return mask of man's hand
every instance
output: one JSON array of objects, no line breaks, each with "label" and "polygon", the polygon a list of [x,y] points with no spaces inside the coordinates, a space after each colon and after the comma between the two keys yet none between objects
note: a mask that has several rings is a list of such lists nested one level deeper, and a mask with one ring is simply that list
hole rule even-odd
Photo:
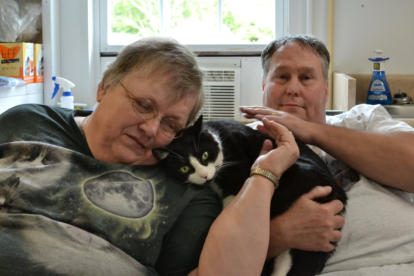
[{"label": "man's hand", "polygon": [[326,196],[332,191],[331,187],[323,187],[319,186],[314,188],[309,192],[303,195],[283,214],[271,220],[271,226],[270,241],[268,257],[274,257],[287,249],[293,248],[310,251],[322,251],[327,252],[331,251],[335,248],[332,242],[338,242],[341,238],[341,233],[339,229],[342,228],[345,222],[344,218],[339,214],[344,207],[343,203],[337,200],[322,204],[316,202],[314,199]]},{"label": "man's hand", "polygon": [[310,122],[299,118],[293,115],[286,112],[273,109],[268,107],[258,106],[240,107],[240,109],[244,114],[245,117],[250,119],[255,118],[253,119],[263,120],[264,116],[269,120],[276,122],[283,125],[289,129],[293,133],[295,137],[308,144],[312,142],[312,135],[314,128],[315,123]]}]

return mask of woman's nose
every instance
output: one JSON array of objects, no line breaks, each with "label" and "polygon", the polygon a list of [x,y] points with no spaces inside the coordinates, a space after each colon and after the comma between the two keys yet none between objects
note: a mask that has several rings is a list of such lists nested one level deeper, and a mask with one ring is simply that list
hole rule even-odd
[{"label": "woman's nose", "polygon": [[160,121],[157,117],[153,117],[155,118],[148,119],[143,122],[140,125],[139,123],[139,128],[144,132],[147,137],[155,137],[157,134],[159,130],[160,126]]}]

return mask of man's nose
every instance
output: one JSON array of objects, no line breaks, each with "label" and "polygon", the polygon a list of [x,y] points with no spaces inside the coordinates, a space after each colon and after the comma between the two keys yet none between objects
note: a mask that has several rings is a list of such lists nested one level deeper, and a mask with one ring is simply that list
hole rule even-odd
[{"label": "man's nose", "polygon": [[299,95],[301,87],[300,82],[297,78],[291,78],[287,85],[286,90],[287,94],[290,95],[295,96]]}]

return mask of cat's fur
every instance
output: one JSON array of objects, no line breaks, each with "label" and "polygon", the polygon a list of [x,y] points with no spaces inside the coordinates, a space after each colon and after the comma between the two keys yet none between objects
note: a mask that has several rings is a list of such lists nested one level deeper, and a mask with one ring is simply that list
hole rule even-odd
[{"label": "cat's fur", "polygon": [[[259,154],[264,140],[268,137],[251,128],[233,120],[219,120],[209,121],[203,124],[201,116],[194,125],[186,129],[180,138],[176,138],[171,144],[164,148],[154,150],[154,154],[165,167],[169,174],[183,181],[200,185],[210,182],[218,186],[223,198],[237,194],[244,182],[249,176],[251,166]],[[290,205],[303,194],[309,191],[316,186],[332,186],[333,190],[329,196],[318,199],[318,202],[327,202],[337,198],[345,204],[347,199],[344,190],[336,183],[322,159],[302,142],[297,140],[300,151],[300,158],[283,175],[280,180],[280,184],[273,197],[271,207],[271,217],[275,217],[287,210]],[[273,262],[267,262],[261,275],[314,275],[321,272],[327,260],[332,253],[314,252],[293,249],[288,253],[282,254],[278,257],[277,264],[273,270]]]}]

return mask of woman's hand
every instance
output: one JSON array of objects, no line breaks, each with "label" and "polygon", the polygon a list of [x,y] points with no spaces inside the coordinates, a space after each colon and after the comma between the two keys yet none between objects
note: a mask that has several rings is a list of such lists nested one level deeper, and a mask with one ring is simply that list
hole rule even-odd
[{"label": "woman's hand", "polygon": [[299,150],[293,135],[286,127],[276,122],[269,120],[266,116],[262,118],[263,125],[258,125],[258,130],[262,133],[267,135],[274,139],[278,147],[272,150],[272,145],[270,140],[266,140],[263,146],[260,154],[252,166],[252,169],[259,168],[267,170],[273,173],[278,178],[280,178],[284,171],[288,169],[297,159],[299,156]]}]

